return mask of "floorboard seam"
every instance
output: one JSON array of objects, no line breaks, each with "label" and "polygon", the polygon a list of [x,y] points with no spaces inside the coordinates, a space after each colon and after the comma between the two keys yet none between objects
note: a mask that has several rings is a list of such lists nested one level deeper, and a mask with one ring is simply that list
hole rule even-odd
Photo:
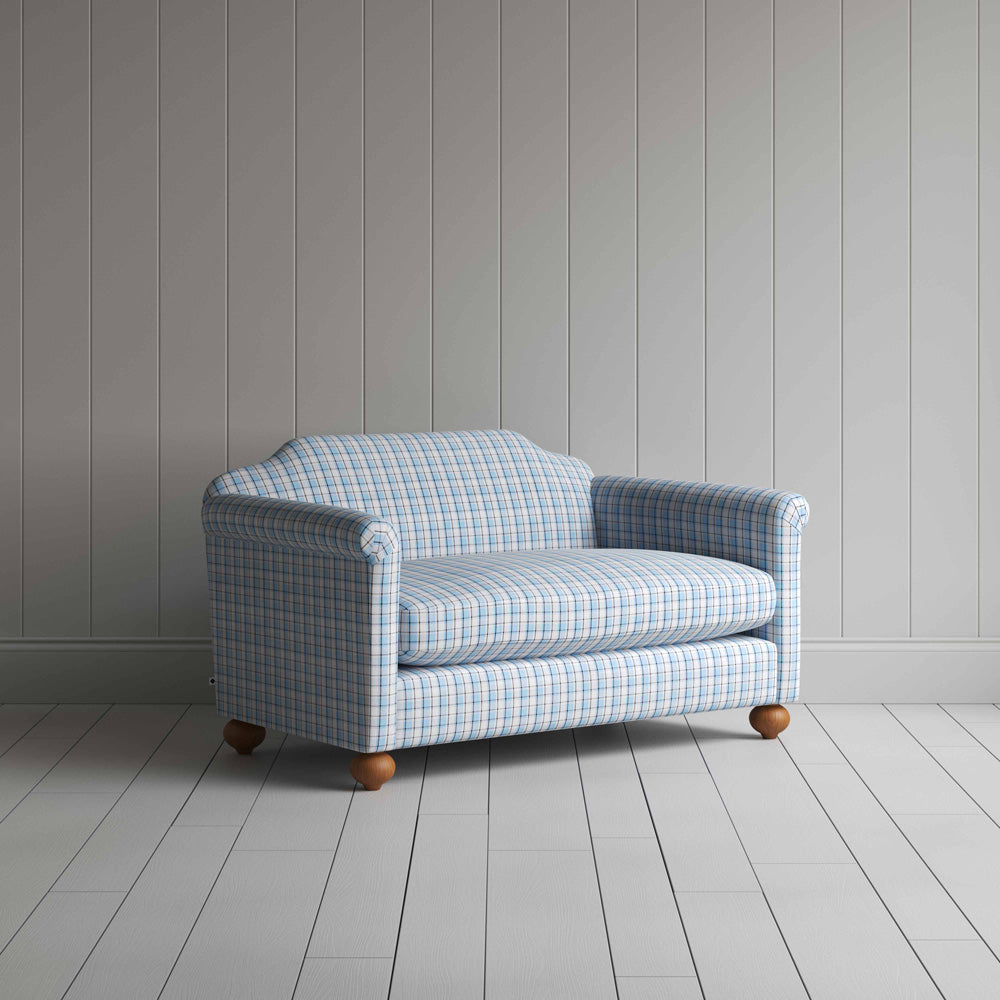
[{"label": "floorboard seam", "polygon": [[[823,724],[821,720],[812,712],[810,707],[807,705],[806,707],[817,723],[830,740],[831,740],[841,753],[843,753],[849,765],[865,788],[890,820],[906,841],[917,856],[925,866],[932,876],[938,883],[947,896],[951,900],[958,910],[965,918],[971,927],[979,934],[978,928],[975,927],[968,915],[955,899],[933,869],[909,838],[901,827],[896,823],[892,813],[889,812],[884,806],[879,798],[869,786],[855,766],[848,755],[844,751]],[[922,958],[912,946],[909,939],[903,934],[904,938],[911,947],[918,960],[927,973],[928,977],[938,991],[944,996],[944,994],[940,987],[928,969]],[[895,923],[895,917],[891,912],[879,893],[877,889],[873,886],[872,886],[876,893],[876,894],[887,910]],[[812,789],[807,778],[803,774],[803,778],[809,786],[811,791]],[[979,939],[983,941],[984,945],[989,948],[988,944],[980,935]],[[862,865],[862,869],[867,879],[868,877]],[[837,828],[838,834],[840,833],[839,828]],[[821,801],[820,803],[821,808],[823,808]],[[903,933],[900,927],[900,933]],[[813,791],[814,796],[817,794]],[[888,708],[884,710],[888,712]],[[899,926],[897,921],[897,927]],[[884,704],[882,707],[885,708]],[[786,748],[786,753],[788,752]],[[795,763],[793,759],[793,764]]]},{"label": "floorboard seam", "polygon": [[[61,870],[45,892],[18,927],[14,933],[2,948],[0,948],[0,956],[14,940],[24,926],[51,891],[54,886],[73,862],[121,799],[149,761],[156,752],[173,731],[190,707],[189,704],[180,714],[161,739],[152,750],[133,776],[127,783],[115,800],[109,807],[105,814],[93,828],[67,863]],[[105,712],[100,715],[95,721],[73,745],[70,749],[71,750],[111,711],[114,705],[109,705]]]},{"label": "floorboard seam", "polygon": [[[74,974],[63,995],[64,998],[72,988],[73,984],[83,970],[100,943],[109,928],[123,906],[124,906],[130,895],[132,890],[152,860],[153,857],[172,827],[172,822],[167,825],[166,829],[154,848],[150,856],[144,864],[128,889],[126,890],[121,902],[114,912],[85,958]],[[188,794],[175,815],[174,819],[179,815],[180,811],[188,800],[196,787],[197,787],[218,751],[217,747],[209,756],[207,761],[196,781],[193,782],[191,790]],[[180,717],[175,725],[179,725],[181,721],[187,714],[193,706],[189,704]],[[154,752],[143,766],[137,773],[136,778],[142,773],[142,771],[152,758],[156,752],[154,749]],[[104,821],[102,818],[101,824],[98,825],[93,832],[100,828]],[[169,732],[164,738],[164,743],[170,734]],[[107,815],[116,807],[112,805],[112,808]],[[173,726],[170,731],[171,733],[173,730]],[[49,890],[53,892],[58,890]],[[66,892],[70,890],[62,890]],[[118,891],[116,890],[108,890],[111,891]],[[162,747],[162,741],[160,745]],[[117,806],[117,800],[115,804]],[[54,885],[58,883],[53,883]]]},{"label": "floorboard seam", "polygon": [[[895,815],[910,815],[902,813],[895,814],[888,811],[880,800],[845,753],[845,759],[860,781],[878,805],[889,818],[944,892],[975,931],[984,944],[1000,962],[1000,957],[984,939],[965,911],[907,835],[900,825],[895,820]],[[807,703],[806,707],[816,722],[831,741],[840,749],[839,745]],[[912,815],[966,815],[966,814],[914,814]],[[974,813],[969,815],[980,815],[980,813]]]},{"label": "floorboard seam", "polygon": [[611,946],[609,930],[603,900],[603,893],[600,881],[600,875],[595,852],[593,846],[593,837],[589,817],[589,810],[587,799],[575,729],[571,733],[578,772],[580,788],[591,847],[590,854],[593,861],[594,870],[605,933],[608,949],[608,953],[615,989],[616,998],[619,998],[613,951]]},{"label": "floorboard seam", "polygon": [[[81,733],[58,759],[46,770],[9,810],[0,817],[0,822],[4,821],[31,793],[40,783],[78,744],[100,721],[110,711],[113,706],[109,705],[94,721],[94,722]],[[74,739],[70,737],[30,737],[31,729],[38,725],[60,705],[55,705],[23,735],[5,751],[0,755],[0,759],[26,739]]]},{"label": "floorboard seam", "polygon": [[[660,855],[667,877],[670,890],[673,897],[675,907],[691,960],[699,990],[704,1000],[705,996],[704,989],[683,915],[677,901],[677,893],[674,887],[673,879],[664,855],[659,833],[650,806],[643,779],[643,774],[639,769],[627,724],[625,730],[626,739],[636,772],[639,778],[644,799]],[[650,774],[670,772],[646,772]],[[703,773],[699,772],[685,772],[686,773]]]},{"label": "floorboard seam", "polygon": [[[192,923],[164,981],[157,995],[156,1000],[160,1000],[178,963],[203,912],[233,851],[231,847],[223,860],[208,892]],[[282,738],[264,775],[257,792],[240,828],[241,832],[260,795],[284,745],[287,735]],[[191,793],[197,789],[200,780]],[[233,841],[234,846],[239,835]],[[210,760],[215,760],[215,754]]]},{"label": "floorboard seam", "polygon": [[728,818],[749,865],[754,877],[758,884],[762,896],[795,970],[803,986],[806,996],[811,999],[811,994],[778,920],[769,899],[764,891],[742,839],[719,787],[707,759],[687,716],[683,716],[688,727],[691,735],[705,764],[706,769],[711,779]]},{"label": "floorboard seam", "polygon": [[357,782],[355,782],[347,807],[331,860],[324,885],[309,934],[307,938],[299,970],[291,994],[293,999],[300,982],[316,925],[328,887],[339,849],[357,790]]},{"label": "floorboard seam", "polygon": [[484,923],[483,972],[483,998],[486,999],[487,983],[489,938],[488,931],[489,895],[490,820],[491,800],[491,783],[492,779],[491,770],[493,740],[487,742],[487,807],[486,816],[487,820],[485,860]]},{"label": "floorboard seam", "polygon": [[420,818],[420,807],[425,783],[427,766],[429,757],[428,747],[424,747],[424,760],[420,791],[418,799],[411,842],[411,847],[398,924],[396,943],[393,954],[389,985],[388,996],[391,996],[403,919],[406,907],[406,899],[412,867],[416,839]]}]

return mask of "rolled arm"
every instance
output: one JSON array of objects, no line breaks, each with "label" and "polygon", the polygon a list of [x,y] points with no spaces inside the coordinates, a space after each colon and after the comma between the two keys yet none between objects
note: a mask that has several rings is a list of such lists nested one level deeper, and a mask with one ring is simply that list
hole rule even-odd
[{"label": "rolled arm", "polygon": [[592,481],[592,495],[599,546],[606,547],[661,549],[710,556],[746,564],[769,573],[775,580],[777,603],[774,619],[752,633],[775,643],[778,650],[778,700],[794,700],[798,691],[800,624],[800,567],[801,535],[809,514],[808,504],[800,494],[783,491],[748,487],[601,475]]},{"label": "rolled arm", "polygon": [[384,561],[399,549],[398,533],[390,522],[368,513],[323,505],[243,495],[206,496],[202,511],[205,535],[338,555],[346,558],[359,559],[371,564]]},{"label": "rolled arm", "polygon": [[391,748],[395,735],[395,697],[398,651],[398,594],[400,551],[398,533],[390,522],[367,513],[315,504],[242,495],[210,495],[203,500],[202,517],[206,538],[217,703],[220,710],[240,720],[366,752]]}]

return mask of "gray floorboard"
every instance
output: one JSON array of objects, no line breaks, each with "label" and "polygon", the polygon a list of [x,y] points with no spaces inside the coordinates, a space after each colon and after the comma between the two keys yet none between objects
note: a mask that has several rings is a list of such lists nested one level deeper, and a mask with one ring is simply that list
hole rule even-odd
[{"label": "gray floorboard", "polygon": [[614,975],[601,907],[593,856],[589,851],[555,851],[491,851],[487,910],[486,997],[490,1000],[506,1000],[517,997],[573,997],[579,1000],[612,1000],[615,996]]},{"label": "gray floorboard", "polygon": [[28,732],[48,713],[55,707],[50,704],[13,704],[11,705],[0,705],[0,755],[2,755],[24,735]]},{"label": "gray floorboard", "polygon": [[274,733],[248,758],[220,744],[221,722],[208,706],[2,706],[0,721],[0,996],[114,1000],[260,996],[273,1000],[402,1000],[535,997],[613,1000],[850,999],[942,997],[957,1000],[1000,996],[1000,711],[993,705],[894,705],[792,705],[792,724],[779,741],[763,742],[748,729],[746,709],[396,752],[397,774],[378,794],[357,789],[347,771],[350,752]]}]

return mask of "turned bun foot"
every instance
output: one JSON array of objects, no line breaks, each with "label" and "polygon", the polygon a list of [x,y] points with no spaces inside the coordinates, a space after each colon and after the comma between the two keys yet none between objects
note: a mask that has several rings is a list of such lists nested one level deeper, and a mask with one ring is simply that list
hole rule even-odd
[{"label": "turned bun foot", "polygon": [[383,751],[372,753],[359,753],[354,756],[349,767],[351,775],[368,791],[378,791],[384,783],[393,777],[395,770],[395,764],[391,756]]},{"label": "turned bun foot", "polygon": [[247,755],[264,740],[266,733],[266,728],[234,719],[226,724],[223,730],[223,735],[225,742],[235,749],[239,754]]},{"label": "turned bun foot", "polygon": [[790,721],[790,715],[786,708],[779,704],[772,704],[754,707],[749,714],[750,725],[765,739],[775,739],[788,725]]}]

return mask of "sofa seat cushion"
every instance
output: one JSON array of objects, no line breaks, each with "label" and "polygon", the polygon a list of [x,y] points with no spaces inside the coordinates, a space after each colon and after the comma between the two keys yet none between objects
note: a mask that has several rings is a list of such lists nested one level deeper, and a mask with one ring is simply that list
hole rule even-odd
[{"label": "sofa seat cushion", "polygon": [[400,583],[399,663],[403,665],[444,665],[537,656],[548,656],[663,645],[737,634],[763,625],[774,615],[776,594],[771,575],[746,565],[709,557],[665,551],[630,549],[579,548],[448,556],[402,561]]}]

